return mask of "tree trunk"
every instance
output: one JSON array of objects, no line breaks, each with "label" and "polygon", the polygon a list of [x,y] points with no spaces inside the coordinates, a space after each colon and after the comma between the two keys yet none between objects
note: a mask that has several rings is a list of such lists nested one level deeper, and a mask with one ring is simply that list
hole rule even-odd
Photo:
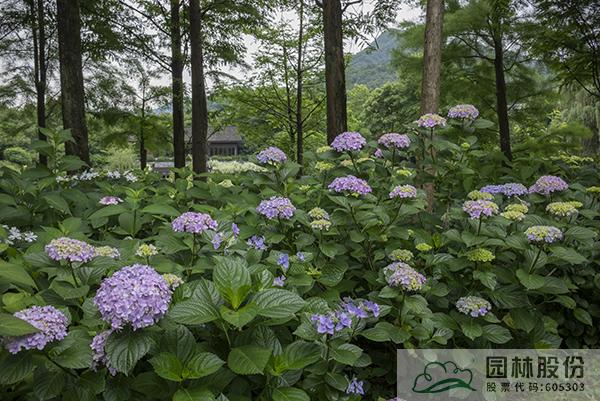
[{"label": "tree trunk", "polygon": [[80,0],[57,0],[57,13],[60,71],[61,95],[63,127],[70,130],[75,142],[65,143],[65,154],[77,156],[89,165],[90,161],[88,141],[88,135],[85,117],[85,108],[84,85],[83,79],[80,28]]},{"label": "tree trunk", "polygon": [[509,123],[506,87],[504,67],[502,35],[499,35],[494,38],[494,50],[495,54],[494,63],[496,90],[497,114],[499,127],[500,147],[502,152],[509,161],[512,161],[512,155],[510,139],[510,128]]},{"label": "tree trunk", "polygon": [[145,147],[145,134],[144,130],[145,126],[145,89],[143,94],[141,114],[140,126],[139,139],[139,150],[140,166],[141,170],[145,169],[147,165],[147,151]]},{"label": "tree trunk", "polygon": [[296,143],[296,161],[301,166],[300,171],[302,171],[303,159],[303,117],[302,113],[303,81],[303,31],[304,27],[303,23],[304,9],[304,2],[300,0],[299,9],[299,23],[298,40],[297,55],[296,78]]},{"label": "tree trunk", "polygon": [[185,146],[184,123],[183,96],[183,64],[181,31],[180,16],[180,0],[171,0],[170,19],[171,47],[171,63],[172,85],[172,112],[173,136],[174,168],[180,168],[185,167]]},{"label": "tree trunk", "polygon": [[424,41],[423,74],[422,79],[421,108],[421,114],[432,113],[437,113],[439,108],[440,96],[441,69],[442,41],[443,36],[442,32],[444,0],[428,0],[426,12],[426,27]]},{"label": "tree trunk", "polygon": [[201,21],[199,0],[190,0],[190,32],[191,66],[192,106],[192,145],[193,171],[198,174],[207,172],[207,142],[208,120],[207,102],[204,79],[203,52],[201,33]]},{"label": "tree trunk", "polygon": [[343,49],[342,26],[342,10],[340,0],[323,0],[323,15],[324,37],[325,63],[326,88],[327,104],[327,140],[330,144],[336,136],[347,130],[347,115],[345,79],[345,70]]},{"label": "tree trunk", "polygon": [[289,57],[288,54],[288,48],[285,42],[282,47],[283,62],[284,68],[284,85],[286,96],[285,100],[286,102],[286,111],[288,132],[290,143],[290,149],[293,150],[295,143],[295,122],[293,116],[292,99],[291,95],[290,82],[289,76],[290,70],[288,62]]},{"label": "tree trunk", "polygon": [[[46,124],[45,94],[46,92],[46,70],[45,47],[46,43],[45,34],[45,18],[44,13],[43,0],[38,0],[36,5],[35,0],[29,0],[31,16],[34,59],[34,80],[36,91],[37,132],[39,140],[46,141],[46,138],[39,128],[45,128]],[[47,166],[47,156],[41,153],[39,155],[39,164]]]}]

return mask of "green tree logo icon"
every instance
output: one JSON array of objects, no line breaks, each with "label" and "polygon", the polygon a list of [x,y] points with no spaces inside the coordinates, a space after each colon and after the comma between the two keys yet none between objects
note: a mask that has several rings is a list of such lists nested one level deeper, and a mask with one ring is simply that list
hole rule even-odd
[{"label": "green tree logo icon", "polygon": [[459,369],[454,362],[449,361],[444,363],[436,362],[431,362],[426,365],[422,374],[418,375],[415,379],[413,386],[412,391],[418,393],[438,393],[450,390],[456,388],[463,388],[473,391],[477,391],[470,386],[473,377],[471,369]]}]

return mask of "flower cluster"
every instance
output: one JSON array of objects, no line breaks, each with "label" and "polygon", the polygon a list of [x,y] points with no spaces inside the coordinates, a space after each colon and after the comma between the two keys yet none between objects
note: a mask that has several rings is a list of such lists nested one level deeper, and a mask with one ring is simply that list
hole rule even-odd
[{"label": "flower cluster", "polygon": [[315,314],[311,316],[311,320],[319,334],[327,334],[332,335],[344,329],[352,326],[354,317],[359,320],[367,318],[371,315],[378,318],[380,311],[379,305],[373,302],[365,300],[353,300],[345,297],[339,308],[332,312],[325,314]]},{"label": "flower cluster", "polygon": [[466,256],[469,261],[476,262],[483,262],[481,263],[489,262],[493,261],[495,258],[494,254],[489,250],[484,248],[478,248],[467,252]]},{"label": "flower cluster", "polygon": [[351,382],[349,384],[346,390],[346,394],[351,394],[364,395],[363,382],[364,381],[359,381],[355,378],[353,378]]},{"label": "flower cluster", "polygon": [[315,207],[308,212],[308,216],[312,218],[313,219],[329,219],[329,215],[324,209],[317,207]]},{"label": "flower cluster", "polygon": [[402,249],[397,249],[392,251],[390,255],[390,259],[394,261],[407,262],[413,259],[414,255],[413,254],[410,250]]},{"label": "flower cluster", "polygon": [[332,150],[333,148],[331,146],[325,145],[326,146],[322,146],[316,149],[316,153],[318,154],[322,154]]},{"label": "flower cluster", "polygon": [[113,376],[117,374],[117,370],[111,366],[106,355],[105,347],[108,338],[113,331],[114,330],[110,329],[102,332],[94,336],[90,345],[93,353],[92,358],[92,370],[96,371],[98,367],[102,365],[106,366],[109,372]]},{"label": "flower cluster", "polygon": [[511,210],[500,213],[501,216],[509,220],[517,221],[521,221],[525,219],[525,214],[521,212],[517,211],[509,211]]},{"label": "flower cluster", "polygon": [[168,286],[171,290],[174,290],[182,284],[184,283],[183,279],[176,275],[171,273],[164,273],[166,274],[162,274],[162,278],[164,279]]},{"label": "flower cluster", "polygon": [[86,242],[66,237],[59,237],[61,238],[54,239],[48,244],[45,247],[45,251],[51,259],[56,261],[81,262],[87,262],[93,259],[96,254],[96,251],[94,247]]},{"label": "flower cluster", "polygon": [[94,298],[94,304],[97,306],[103,320],[111,324],[113,329],[119,329],[130,323],[134,330],[153,325],[165,315],[168,309],[172,293],[166,280],[151,267],[146,265],[137,264],[124,267],[116,272],[110,277],[103,280]]},{"label": "flower cluster", "polygon": [[446,119],[437,114],[429,113],[421,116],[416,122],[419,127],[424,128],[428,128],[432,129],[436,127],[446,127]]},{"label": "flower cluster", "polygon": [[526,229],[525,233],[529,241],[535,243],[552,243],[558,241],[562,239],[563,235],[562,231],[556,227],[552,226],[533,226]]},{"label": "flower cluster", "polygon": [[340,305],[341,309],[351,316],[360,319],[364,319],[369,317],[369,314],[372,314],[375,318],[379,317],[380,311],[380,306],[376,303],[371,301],[365,300],[354,300],[348,297],[345,297]]},{"label": "flower cluster", "polygon": [[289,255],[285,253],[282,253],[278,258],[277,263],[283,270],[286,273],[289,268]]},{"label": "flower cluster", "polygon": [[156,246],[155,246],[151,244],[145,244],[145,243],[140,245],[137,249],[135,253],[136,256],[147,258],[158,254],[158,250],[157,250]]},{"label": "flower cluster", "polygon": [[495,197],[489,192],[479,191],[475,190],[468,193],[467,197],[472,200],[491,200]]},{"label": "flower cluster", "polygon": [[81,172],[80,174],[76,174],[67,176],[57,176],[56,179],[57,182],[69,182],[86,181],[90,181],[94,180],[99,177],[100,177],[100,173],[92,169]]},{"label": "flower cluster", "polygon": [[218,225],[216,221],[212,219],[210,215],[204,213],[190,212],[186,212],[173,220],[172,225],[173,232],[186,232],[195,234],[199,234],[205,231],[212,230],[216,230]]},{"label": "flower cluster", "polygon": [[360,133],[356,132],[345,132],[335,137],[331,145],[332,148],[339,152],[350,151],[357,151],[363,148],[366,144],[366,140]]},{"label": "flower cluster", "polygon": [[285,285],[286,277],[283,275],[274,278],[272,285],[276,287],[284,287]]},{"label": "flower cluster", "polygon": [[468,104],[460,104],[450,108],[448,114],[448,118],[459,119],[475,120],[479,116],[479,112],[475,106]]},{"label": "flower cluster", "polygon": [[285,153],[280,149],[276,147],[269,147],[259,152],[257,156],[257,160],[262,164],[274,164],[272,165],[283,163],[287,160]]},{"label": "flower cluster", "polygon": [[364,195],[372,192],[372,189],[366,181],[360,178],[356,177],[352,175],[347,175],[347,176],[335,178],[328,186],[329,189],[339,193],[344,192],[349,192],[351,195],[356,196]]},{"label": "flower cluster", "polygon": [[99,200],[99,204],[107,206],[108,205],[116,205],[123,202],[124,201],[120,198],[115,196],[104,196]]},{"label": "flower cluster", "polygon": [[233,182],[229,179],[225,179],[218,183],[218,185],[224,188],[230,188],[234,186]]},{"label": "flower cluster", "polygon": [[268,219],[271,220],[276,218],[288,220],[292,218],[296,209],[289,198],[273,196],[270,199],[261,201],[259,205],[256,209],[258,213],[264,216]]},{"label": "flower cluster", "polygon": [[64,339],[67,335],[68,319],[64,313],[52,306],[34,306],[14,313],[14,316],[27,322],[40,331],[38,332],[22,336],[10,337],[4,338],[4,342],[9,352],[13,354],[17,353],[22,349],[27,350],[34,349],[42,350],[49,343],[58,340]]},{"label": "flower cluster", "polygon": [[554,192],[559,192],[568,189],[568,185],[562,178],[555,176],[548,176],[541,176],[529,189],[529,193],[536,193],[544,195],[548,195]]},{"label": "flower cluster", "polygon": [[4,243],[9,245],[13,245],[17,241],[23,241],[29,243],[33,242],[37,239],[37,235],[30,231],[22,231],[15,227],[10,227],[6,225],[1,225],[4,229],[8,230],[8,235]]},{"label": "flower cluster", "polygon": [[252,248],[259,250],[266,250],[267,248],[265,244],[265,239],[263,236],[253,235],[252,237],[247,240],[247,245],[251,247]]},{"label": "flower cluster", "polygon": [[519,212],[525,214],[529,211],[528,205],[524,203],[513,203],[515,204],[510,204],[505,207],[505,211],[510,212]]},{"label": "flower cluster", "polygon": [[467,297],[462,297],[456,302],[456,306],[459,312],[474,317],[484,316],[490,311],[492,307],[490,303],[486,300],[482,298],[474,296],[465,296]]},{"label": "flower cluster", "polygon": [[498,205],[491,201],[485,200],[472,200],[464,202],[463,206],[463,210],[469,215],[471,219],[478,219],[484,217],[489,217],[493,215],[498,213],[499,210]]},{"label": "flower cluster", "polygon": [[433,248],[432,246],[426,243],[417,243],[415,247],[416,249],[422,252],[427,252],[432,250]]},{"label": "flower cluster", "polygon": [[403,168],[399,168],[401,169],[397,169],[395,172],[396,175],[402,177],[409,177],[413,175],[413,171],[409,169]]},{"label": "flower cluster", "polygon": [[384,146],[389,149],[399,149],[408,148],[410,145],[410,139],[407,135],[395,133],[388,133],[381,136],[378,140],[379,144]]},{"label": "flower cluster", "polygon": [[593,186],[586,188],[586,192],[594,194],[600,194],[600,186]]},{"label": "flower cluster", "polygon": [[209,170],[213,172],[225,174],[240,174],[248,172],[264,172],[268,170],[254,163],[250,162],[228,161],[210,160],[208,164]]},{"label": "flower cluster", "polygon": [[384,157],[384,155],[381,149],[380,150],[379,148],[375,150],[372,157],[380,159]]},{"label": "flower cluster", "polygon": [[406,199],[415,198],[417,195],[417,191],[415,187],[411,185],[399,185],[395,187],[394,187],[392,191],[388,194],[390,199],[397,198]]},{"label": "flower cluster", "polygon": [[504,195],[508,197],[519,196],[527,194],[529,192],[527,188],[522,184],[518,183],[505,183],[507,184],[495,185],[488,185],[484,187],[479,191],[484,192],[491,194],[500,194]]},{"label": "flower cluster", "polygon": [[321,173],[329,171],[335,168],[335,166],[333,163],[322,161],[317,161],[314,166],[316,171],[321,172]]},{"label": "flower cluster", "polygon": [[551,202],[546,207],[546,211],[551,214],[558,217],[569,217],[578,214],[578,210],[576,206],[570,202]]},{"label": "flower cluster", "polygon": [[99,247],[95,247],[95,254],[94,256],[106,257],[114,259],[119,259],[120,257],[120,251],[116,248],[108,246],[101,246]]},{"label": "flower cluster", "polygon": [[115,171],[108,171],[106,174],[107,177],[111,179],[119,179],[123,178],[124,179],[128,182],[137,182],[138,179],[136,175],[132,172],[128,170],[122,172],[117,170],[113,170]]},{"label": "flower cluster", "polygon": [[407,264],[403,262],[396,262],[389,265],[384,268],[384,275],[388,284],[392,287],[401,287],[408,291],[420,291],[427,280],[425,276],[417,271]]}]

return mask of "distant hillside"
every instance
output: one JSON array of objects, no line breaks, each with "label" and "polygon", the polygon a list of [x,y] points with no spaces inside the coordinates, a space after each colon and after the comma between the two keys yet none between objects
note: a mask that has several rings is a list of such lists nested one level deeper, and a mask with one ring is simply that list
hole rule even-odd
[{"label": "distant hillside", "polygon": [[388,82],[396,80],[396,73],[390,64],[392,51],[399,46],[398,39],[394,30],[390,30],[383,33],[368,47],[352,56],[351,60],[346,70],[346,77],[348,89],[352,88],[355,84],[363,84],[372,88],[376,88]]}]

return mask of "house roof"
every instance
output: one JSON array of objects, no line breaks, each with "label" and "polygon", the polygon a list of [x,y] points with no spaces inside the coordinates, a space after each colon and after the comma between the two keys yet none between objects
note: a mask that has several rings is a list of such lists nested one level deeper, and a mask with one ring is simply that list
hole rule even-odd
[{"label": "house roof", "polygon": [[[243,138],[239,135],[238,130],[236,126],[225,126],[216,131],[214,127],[208,127],[208,137],[207,139],[209,143],[243,143]],[[186,139],[191,140],[191,127],[185,128],[185,133]]]}]

